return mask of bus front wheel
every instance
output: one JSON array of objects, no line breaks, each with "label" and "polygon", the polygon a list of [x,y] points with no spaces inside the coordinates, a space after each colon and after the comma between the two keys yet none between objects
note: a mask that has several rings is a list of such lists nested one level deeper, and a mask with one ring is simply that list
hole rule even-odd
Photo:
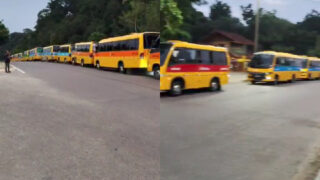
[{"label": "bus front wheel", "polygon": [[182,94],[183,86],[183,82],[180,80],[175,80],[174,82],[173,80],[170,91],[170,95],[175,96],[181,95]]},{"label": "bus front wheel", "polygon": [[84,67],[84,60],[81,60],[81,66]]},{"label": "bus front wheel", "polygon": [[153,75],[155,79],[160,79],[160,70],[159,66],[154,66],[153,69]]},{"label": "bus front wheel", "polygon": [[291,80],[291,84],[292,83],[296,82],[296,77],[297,76],[293,75]]},{"label": "bus front wheel", "polygon": [[278,85],[279,83],[279,76],[275,76],[275,81],[274,79],[273,85]]},{"label": "bus front wheel", "polygon": [[213,92],[218,91],[222,90],[221,89],[221,87],[219,79],[215,78],[211,80],[209,90]]}]

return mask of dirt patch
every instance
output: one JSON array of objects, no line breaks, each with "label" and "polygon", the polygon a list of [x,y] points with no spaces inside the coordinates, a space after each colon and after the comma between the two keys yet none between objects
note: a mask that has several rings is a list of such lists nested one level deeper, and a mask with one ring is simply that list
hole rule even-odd
[{"label": "dirt patch", "polygon": [[305,161],[302,165],[300,169],[297,174],[293,177],[293,180],[315,180],[315,179],[317,176],[320,169],[320,146],[318,145],[319,146],[315,147],[310,155]]}]

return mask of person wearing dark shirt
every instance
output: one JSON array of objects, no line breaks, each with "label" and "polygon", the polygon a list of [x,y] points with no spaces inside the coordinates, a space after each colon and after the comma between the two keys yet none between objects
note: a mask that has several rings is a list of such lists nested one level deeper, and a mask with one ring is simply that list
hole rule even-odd
[{"label": "person wearing dark shirt", "polygon": [[5,62],[5,72],[7,73],[11,73],[10,68],[10,59],[11,61],[10,52],[8,51],[6,51],[5,56],[5,60],[4,58]]}]

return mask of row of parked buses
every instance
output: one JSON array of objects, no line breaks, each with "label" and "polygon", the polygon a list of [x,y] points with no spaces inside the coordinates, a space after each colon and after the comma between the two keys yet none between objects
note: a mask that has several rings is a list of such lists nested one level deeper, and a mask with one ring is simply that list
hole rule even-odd
[{"label": "row of parked buses", "polygon": [[320,79],[320,58],[314,57],[300,56],[292,54],[279,52],[269,51],[265,51],[261,52],[255,53],[249,65],[248,70],[248,80],[253,84],[260,82],[270,82],[276,85],[280,82],[294,82],[297,80],[307,80]]},{"label": "row of parked buses", "polygon": [[[229,79],[230,59],[227,49],[213,46],[194,44],[178,41],[171,41],[160,44],[161,55],[160,60],[160,75],[161,73],[160,88],[161,91],[168,91],[173,95],[180,95],[184,89],[193,89],[208,88],[212,91],[219,91],[222,85],[227,84]],[[298,78],[299,80],[310,79],[320,79],[320,58],[294,55],[293,54],[270,51],[264,51],[262,52],[255,53],[248,67],[248,80],[254,84],[258,82],[271,82],[275,84],[286,81],[295,82]]]},{"label": "row of parked buses", "polygon": [[12,57],[12,61],[52,61],[76,64],[80,64],[81,66],[92,65],[99,69],[102,68],[113,68],[118,69],[119,72],[125,73],[129,69],[146,69],[150,72],[153,72],[155,78],[160,78],[160,33],[156,32],[146,32],[142,33],[135,33],[123,36],[104,39],[97,43],[93,42],[84,42],[73,44],[57,45],[53,45],[45,47],[40,47],[29,50],[22,53],[14,54]]}]

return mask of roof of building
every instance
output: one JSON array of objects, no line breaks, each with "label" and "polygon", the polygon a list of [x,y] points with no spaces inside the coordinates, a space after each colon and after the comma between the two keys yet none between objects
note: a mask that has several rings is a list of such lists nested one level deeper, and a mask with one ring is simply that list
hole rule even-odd
[{"label": "roof of building", "polygon": [[227,32],[225,31],[214,31],[207,36],[207,37],[202,40],[202,42],[210,42],[213,38],[213,36],[218,35],[224,36],[225,37],[229,39],[230,39],[231,42],[240,44],[249,45],[254,45],[254,42],[250,40],[239,34]]}]

